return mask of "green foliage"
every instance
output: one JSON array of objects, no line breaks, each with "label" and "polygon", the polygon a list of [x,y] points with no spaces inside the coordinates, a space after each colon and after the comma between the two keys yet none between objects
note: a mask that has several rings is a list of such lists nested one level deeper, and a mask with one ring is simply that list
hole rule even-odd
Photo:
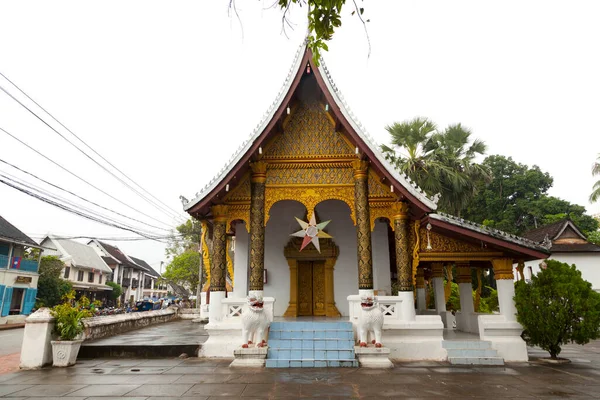
[{"label": "green foliage", "polygon": [[71,291],[72,287],[71,283],[61,278],[62,271],[64,267],[63,263],[57,256],[43,256],[40,262],[39,269],[38,291],[37,294],[36,308],[43,307],[53,307],[60,303],[63,296]]},{"label": "green foliage", "polygon": [[466,207],[476,193],[480,185],[490,180],[490,176],[487,168],[473,161],[476,156],[485,153],[486,149],[485,143],[477,139],[471,141],[471,131],[460,124],[451,125],[441,132],[434,123],[425,118],[416,118],[412,120],[396,123],[386,127],[391,136],[391,146],[382,145],[382,150],[388,159],[402,172],[406,174],[430,195],[440,194],[440,210],[456,215],[460,215],[462,209]]},{"label": "green foliage", "polygon": [[[451,293],[446,304],[446,310],[448,311],[455,312],[460,310],[461,309],[460,302],[459,285],[457,283],[453,282],[451,284]],[[447,282],[448,281],[445,281],[445,286]]]},{"label": "green foliage", "polygon": [[201,225],[199,221],[190,218],[183,224],[176,227],[177,232],[173,232],[173,238],[169,239],[169,243],[165,251],[168,257],[179,255],[187,251],[198,251],[201,235]]},{"label": "green foliage", "polygon": [[30,247],[25,249],[24,258],[29,260],[33,260],[37,261],[39,258],[39,257],[41,250],[37,248],[34,248]]},{"label": "green foliage", "polygon": [[600,294],[592,290],[590,283],[584,280],[575,265],[570,265],[553,260],[546,260],[547,268],[534,275],[530,284],[520,281],[515,283],[515,302],[518,313],[517,318],[524,328],[524,337],[528,344],[540,347],[550,353],[552,359],[556,359],[561,350],[561,345],[574,342],[582,345],[600,337]]},{"label": "green foliage", "polygon": [[527,231],[568,216],[585,234],[597,229],[599,223],[591,217],[585,214],[585,208],[558,198],[546,195],[548,190],[552,185],[553,179],[549,174],[541,171],[537,166],[530,167],[526,165],[517,163],[510,158],[498,155],[487,156],[482,164],[491,171],[492,180],[487,183],[479,182],[475,195],[469,206],[465,208],[463,215],[467,219],[514,234],[521,234]]},{"label": "green foliage", "polygon": [[589,232],[587,239],[589,242],[598,245],[600,245],[600,231],[595,231],[590,233]]},{"label": "green foliage", "polygon": [[62,304],[54,306],[51,311],[51,315],[55,318],[55,330],[61,340],[70,341],[74,340],[77,336],[83,332],[84,327],[82,319],[92,317],[93,313],[89,308],[90,304],[89,300],[84,295],[74,306],[71,299],[74,296],[72,292],[64,297],[68,300]]},{"label": "green foliage", "polygon": [[107,282],[106,281],[106,285],[112,287],[112,291],[110,297],[113,301],[114,300],[118,299],[121,295],[123,291],[121,286],[115,282],[111,281]]},{"label": "green foliage", "polygon": [[[590,196],[589,200],[592,204],[600,199],[600,180],[597,180],[593,186],[592,190],[593,190]],[[600,155],[599,153],[598,157],[592,167],[592,176],[600,176]]]},{"label": "green foliage", "polygon": [[164,279],[189,288],[195,294],[199,281],[200,255],[197,251],[189,250],[174,257],[170,264],[167,267],[163,275]]},{"label": "green foliage", "polygon": [[492,313],[499,310],[499,305],[498,294],[497,290],[491,287],[487,286],[485,288],[489,293],[489,297],[480,297],[479,310],[475,311],[482,313]]}]

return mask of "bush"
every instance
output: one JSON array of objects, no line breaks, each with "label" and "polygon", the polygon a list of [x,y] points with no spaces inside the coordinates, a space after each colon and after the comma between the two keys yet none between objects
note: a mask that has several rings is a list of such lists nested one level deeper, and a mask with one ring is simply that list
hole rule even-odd
[{"label": "bush", "polygon": [[546,269],[541,270],[538,274],[533,276],[530,285],[521,280],[515,283],[515,300],[517,311],[517,319],[524,327],[523,337],[529,345],[535,345],[549,352],[552,359],[557,359],[562,345],[574,342],[582,345],[600,337],[600,294],[592,290],[590,283],[582,279],[581,272],[577,270],[575,265],[570,265],[553,260],[548,260]]},{"label": "bush", "polygon": [[112,287],[112,291],[110,296],[111,300],[117,300],[121,295],[123,291],[121,286],[116,283],[117,282],[110,281],[105,283],[107,284],[105,285]]},{"label": "bush", "polygon": [[72,290],[72,286],[70,282],[62,279],[61,276],[64,266],[63,262],[56,256],[46,256],[41,259],[39,267],[39,274],[37,298],[35,308],[46,307],[53,307],[61,302],[61,299]]},{"label": "bush", "polygon": [[55,318],[55,331],[60,336],[60,340],[69,341],[74,340],[77,336],[83,332],[84,327],[82,319],[93,316],[93,313],[86,307],[89,307],[89,301],[84,295],[74,306],[72,303],[72,299],[75,294],[71,291],[68,295],[65,296],[66,302],[62,304],[54,306],[51,311],[51,315]]}]

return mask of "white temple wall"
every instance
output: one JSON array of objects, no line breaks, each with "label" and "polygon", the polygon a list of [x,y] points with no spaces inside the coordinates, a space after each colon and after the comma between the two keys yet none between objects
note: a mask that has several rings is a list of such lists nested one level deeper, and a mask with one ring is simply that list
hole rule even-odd
[{"label": "white temple wall", "polygon": [[383,296],[391,296],[390,254],[389,248],[387,222],[382,222],[376,221],[374,229],[372,233],[372,246],[373,268],[374,290],[378,291],[378,295]]},{"label": "white temple wall", "polygon": [[350,217],[350,208],[343,202],[336,200],[327,200],[317,205],[316,210],[321,221],[331,220],[324,231],[333,236],[333,240],[339,248],[340,253],[334,267],[334,297],[337,308],[343,316],[349,316],[349,304],[347,299],[348,295],[358,294],[358,278],[357,245],[356,229]]},{"label": "white temple wall", "polygon": [[[582,278],[592,284],[592,289],[596,291],[600,292],[600,253],[554,253],[548,258],[551,259],[570,264],[575,264],[577,269],[582,272]],[[539,264],[543,261],[542,259],[525,262],[524,275],[526,280],[531,280],[531,275],[530,268],[534,275],[540,272]],[[513,264],[513,273],[516,281],[519,275],[516,268],[518,264]]]}]

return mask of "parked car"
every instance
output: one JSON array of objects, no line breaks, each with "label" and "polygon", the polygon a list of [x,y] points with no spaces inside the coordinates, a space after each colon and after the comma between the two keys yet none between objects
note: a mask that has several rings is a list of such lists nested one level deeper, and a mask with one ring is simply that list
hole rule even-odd
[{"label": "parked car", "polygon": [[138,312],[145,311],[156,310],[160,309],[160,303],[155,303],[151,301],[145,300],[141,301],[139,301],[135,303],[135,307],[132,311]]}]

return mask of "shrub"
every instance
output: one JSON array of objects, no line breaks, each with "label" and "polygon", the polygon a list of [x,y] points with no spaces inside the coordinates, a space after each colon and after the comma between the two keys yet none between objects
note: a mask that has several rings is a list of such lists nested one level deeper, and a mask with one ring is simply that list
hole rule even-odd
[{"label": "shrub", "polygon": [[529,345],[535,345],[549,352],[552,359],[556,359],[561,350],[561,345],[570,343],[585,344],[591,340],[600,337],[600,294],[592,290],[590,283],[582,279],[581,272],[577,270],[575,265],[570,265],[553,260],[548,260],[546,269],[541,270],[538,274],[533,276],[530,284],[520,281],[516,282],[515,289],[515,302],[518,313],[516,318],[524,327],[523,337]]},{"label": "shrub", "polygon": [[66,301],[62,304],[54,306],[51,311],[51,315],[55,318],[55,332],[59,335],[61,340],[68,341],[74,340],[77,336],[83,332],[84,327],[82,319],[93,316],[93,313],[88,308],[90,304],[88,299],[84,296],[77,302],[73,305],[74,292],[72,291],[63,297]]}]

